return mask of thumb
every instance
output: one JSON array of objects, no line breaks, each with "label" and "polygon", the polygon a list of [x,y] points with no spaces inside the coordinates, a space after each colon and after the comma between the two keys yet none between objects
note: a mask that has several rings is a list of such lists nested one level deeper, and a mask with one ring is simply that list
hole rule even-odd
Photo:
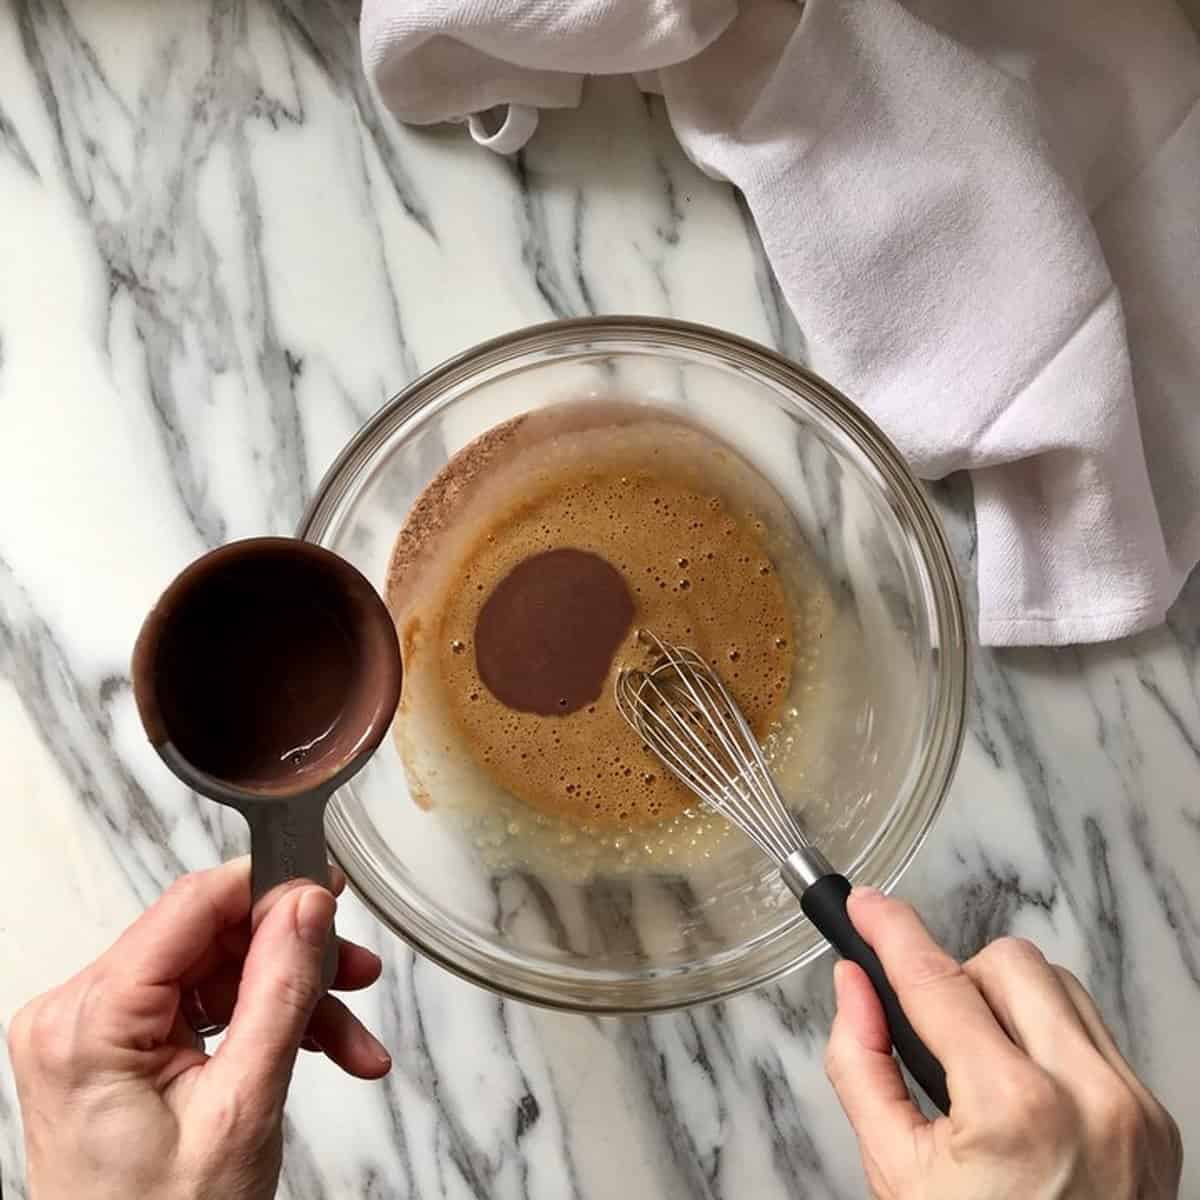
[{"label": "thumb", "polygon": [[324,946],[330,934],[336,903],[327,889],[312,885],[293,889],[281,897],[262,920],[251,941],[227,1035],[209,1066],[218,1077],[233,1075],[254,1103],[281,1111],[297,1052],[309,1020],[322,991],[322,962]]},{"label": "thumb", "polygon": [[928,1123],[913,1103],[892,1052],[891,1040],[882,1008],[866,973],[856,964],[845,959],[835,965],[834,976],[837,1010],[826,1053],[826,1071],[860,1144],[864,1160],[872,1163],[891,1179],[911,1165],[913,1154],[913,1130]]}]

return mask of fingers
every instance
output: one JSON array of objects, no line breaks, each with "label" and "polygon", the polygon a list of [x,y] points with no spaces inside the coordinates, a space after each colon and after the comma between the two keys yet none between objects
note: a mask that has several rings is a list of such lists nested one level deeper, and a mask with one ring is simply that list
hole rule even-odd
[{"label": "fingers", "polygon": [[226,1038],[211,1062],[209,1072],[216,1086],[233,1079],[254,1103],[281,1110],[298,1047],[321,994],[321,963],[323,950],[332,925],[336,901],[325,888],[309,885],[293,888],[280,897],[260,923],[246,959],[236,1003]]},{"label": "fingers", "polygon": [[1156,1113],[1166,1111],[1136,1074],[1119,1049],[1111,1032],[1102,1017],[1093,999],[1074,974],[1059,965],[1051,968],[1072,1005],[1097,1052],[1120,1077],[1147,1110]]},{"label": "fingers", "polygon": [[[392,1063],[386,1050],[346,1006],[332,997],[322,997],[318,1002],[308,1023],[300,1048],[323,1053],[344,1071],[359,1078],[377,1078],[386,1073]],[[199,985],[197,989],[205,1012],[216,1022],[228,1023],[235,1009],[241,977],[241,965],[231,963],[224,966]],[[333,985],[336,990],[353,991],[370,986],[380,975],[382,964],[377,955],[355,943],[342,940],[340,951],[338,973]]]},{"label": "fingers", "polygon": [[332,1061],[348,1074],[363,1079],[380,1078],[390,1070],[391,1058],[384,1046],[371,1034],[358,1018],[341,1000],[326,994],[318,1003],[308,1024],[306,1037]]},{"label": "fingers", "polygon": [[373,984],[379,977],[382,971],[382,961],[379,956],[367,948],[342,938],[338,938],[339,954],[337,973],[332,986],[333,990],[346,991],[360,990]]},{"label": "fingers", "polygon": [[[244,855],[218,867],[182,876],[124,933],[100,961],[139,983],[189,982],[208,973],[221,958],[243,956],[249,943],[250,885],[250,858]],[[336,897],[343,891],[347,880],[339,867],[330,865],[330,889]],[[301,879],[284,886],[290,888],[305,884]],[[283,888],[268,903],[274,903],[284,892]]]},{"label": "fingers", "polygon": [[[179,982],[181,987],[192,987],[221,969],[223,963],[236,963],[240,965],[247,954],[251,939],[251,923],[248,915],[232,926],[221,931],[206,951],[181,975]],[[329,888],[336,897],[342,893],[346,885],[346,878],[340,867],[329,864],[330,882]],[[267,909],[289,889],[303,885],[309,881],[298,879],[283,885],[274,891],[266,904]],[[339,943],[344,950],[346,943]]]},{"label": "fingers", "polygon": [[1158,1105],[1120,1052],[1090,995],[1067,969],[1049,964],[1038,948],[1026,940],[1008,937],[996,940],[964,965],[1009,1036],[1048,1072],[1073,1089],[1094,1090],[1103,1087],[1112,1071],[1144,1106]]},{"label": "fingers", "polygon": [[[328,1058],[347,1073],[360,1078],[378,1078],[390,1069],[391,1057],[383,1046],[342,1002],[331,996],[324,996],[318,1001],[308,1022],[300,1047],[313,1052],[324,1052]],[[198,989],[205,1012],[216,1022],[228,1022],[236,1006],[241,971],[231,964],[205,981]],[[336,987],[342,990],[358,990],[369,985],[379,976],[380,964],[375,956],[352,943],[344,943],[350,954],[343,950]]]},{"label": "fingers", "polygon": [[[206,977],[195,984],[203,1009],[216,1023],[228,1024],[234,1010],[243,969],[241,961],[221,963]],[[381,959],[370,950],[355,943],[339,938],[339,956],[337,973],[331,988],[340,991],[354,991],[366,988],[377,980],[382,970]]]},{"label": "fingers", "polygon": [[1060,966],[1053,966],[1052,970],[1098,1053],[1132,1086],[1139,1088],[1143,1086],[1118,1048],[1112,1035],[1090,995],[1079,981],[1071,972]]},{"label": "fingers", "polygon": [[913,1103],[892,1054],[891,1042],[883,1011],[865,972],[853,962],[841,961],[835,965],[834,976],[837,1010],[826,1053],[826,1071],[859,1141],[865,1159],[871,1159],[886,1177],[902,1171],[913,1154],[913,1130],[927,1123]]},{"label": "fingers", "polygon": [[972,979],[1010,1039],[1040,1065],[1058,1077],[1069,1076],[1078,1071],[1093,1072],[1104,1063],[1058,976],[1037,947],[1025,940],[1006,936],[993,942],[963,966],[965,973]]},{"label": "fingers", "polygon": [[136,921],[99,960],[101,966],[136,983],[174,983],[209,953],[218,936],[247,917],[250,910],[250,858],[242,857],[215,868],[182,876]]},{"label": "fingers", "polygon": [[[1151,1146],[1146,1165],[1156,1184],[1146,1189],[1145,1195],[1173,1196],[1178,1194],[1183,1156],[1181,1133],[1173,1117],[1137,1075],[1118,1047],[1114,1038],[1091,996],[1074,974],[1056,964],[1052,968],[1098,1053],[1117,1076],[1142,1112]],[[1107,1115],[1112,1118],[1111,1107]]]},{"label": "fingers", "polygon": [[855,889],[848,900],[848,912],[856,928],[877,954],[915,1031],[945,1067],[950,1095],[956,1110],[963,1099],[986,1103],[997,1067],[1013,1067],[1028,1061],[1003,1031],[984,999],[962,967],[935,943],[912,907],[871,889]]}]

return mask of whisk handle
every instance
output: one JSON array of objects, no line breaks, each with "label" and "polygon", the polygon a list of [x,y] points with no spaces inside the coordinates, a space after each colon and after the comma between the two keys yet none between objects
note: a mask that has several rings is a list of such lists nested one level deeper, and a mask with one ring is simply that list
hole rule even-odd
[{"label": "whisk handle", "polygon": [[[941,1113],[949,1113],[950,1104],[943,1067],[913,1029],[876,953],[854,928],[847,911],[847,900],[852,886],[844,876],[832,872],[815,881],[799,894],[802,909],[816,927],[840,955],[858,964],[867,974],[882,1005],[894,1048],[910,1074]],[[791,885],[786,870],[783,878]]]}]

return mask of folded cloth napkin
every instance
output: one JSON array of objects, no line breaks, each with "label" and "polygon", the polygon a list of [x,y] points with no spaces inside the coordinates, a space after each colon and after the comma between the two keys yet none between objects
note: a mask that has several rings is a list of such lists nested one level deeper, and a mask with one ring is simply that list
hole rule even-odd
[{"label": "folded cloth napkin", "polygon": [[1200,47],[1174,0],[1013,0],[991,6],[964,0],[665,0],[365,0],[362,18],[363,59],[384,100],[403,121],[471,120],[476,138],[511,151],[533,132],[538,108],[575,105],[584,74],[630,72],[663,95],[675,133],[698,166],[742,189],[784,292],[807,338],[812,365],[872,414],[926,479],[971,468],[976,501],[980,638],[990,644],[1045,644],[1112,639],[1158,623],[1200,554]]}]

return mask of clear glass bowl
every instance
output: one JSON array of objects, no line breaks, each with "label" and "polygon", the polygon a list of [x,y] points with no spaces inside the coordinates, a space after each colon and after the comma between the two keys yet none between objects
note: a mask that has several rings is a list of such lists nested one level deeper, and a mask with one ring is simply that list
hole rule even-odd
[{"label": "clear glass bowl", "polygon": [[[488,342],[432,370],[383,407],[352,440],[327,473],[298,532],[351,560],[382,592],[393,539],[418,495],[453,454],[493,425],[545,404],[619,397],[682,416],[733,446],[775,486],[823,572],[832,600],[827,692],[798,805],[811,837],[852,880],[889,889],[907,866],[941,807],[957,760],[963,733],[968,666],[963,612],[951,557],[937,517],[891,443],[852,403],[812,373],[756,344],[704,327],[648,318],[595,318],[544,324]],[[441,965],[497,992],[544,1005],[594,1012],[644,1012],[709,1001],[762,983],[818,957],[826,946],[760,854],[737,833],[701,868],[688,872],[655,869],[574,883],[528,870],[491,870],[461,828],[414,803],[394,740],[388,737],[366,769],[333,800],[326,820],[330,850],[358,894],[387,926]]]}]

